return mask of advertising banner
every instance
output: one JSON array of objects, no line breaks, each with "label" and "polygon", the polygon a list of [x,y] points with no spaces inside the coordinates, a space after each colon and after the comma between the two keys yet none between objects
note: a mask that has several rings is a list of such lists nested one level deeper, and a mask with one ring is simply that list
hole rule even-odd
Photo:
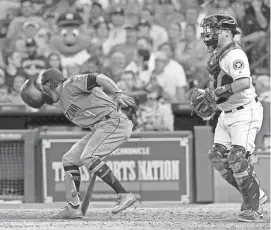
[{"label": "advertising banner", "polygon": [[[127,190],[134,193],[140,200],[157,201],[182,201],[185,203],[189,203],[192,196],[192,187],[191,183],[192,173],[192,136],[191,132],[179,132],[163,137],[160,135],[144,136],[144,134],[133,137],[126,143],[116,150],[105,160],[108,165]],[[54,135],[54,138],[42,138],[42,145],[43,185],[44,202],[65,201],[64,172],[61,158],[81,136],[77,138],[61,138],[62,134],[58,136]],[[114,200],[116,195],[112,188],[98,178],[94,187],[92,200]],[[89,183],[89,171],[83,166],[81,169],[81,183],[80,190],[82,198]]]}]

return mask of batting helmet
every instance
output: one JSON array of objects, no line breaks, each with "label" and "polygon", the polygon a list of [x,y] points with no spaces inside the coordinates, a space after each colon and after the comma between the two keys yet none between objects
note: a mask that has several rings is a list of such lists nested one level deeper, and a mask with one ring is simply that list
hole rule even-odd
[{"label": "batting helmet", "polygon": [[200,25],[203,29],[203,33],[201,33],[201,37],[203,41],[207,46],[208,47],[216,47],[218,43],[218,36],[222,31],[223,30],[227,30],[231,31],[233,35],[240,34],[240,32],[236,29],[238,28],[238,24],[236,20],[231,16],[226,14],[213,14],[203,19],[203,20]]},{"label": "batting helmet", "polygon": [[26,81],[22,87],[20,93],[22,100],[29,106],[37,109],[42,107],[45,103],[49,104],[53,104],[53,102],[42,90],[35,82],[28,80],[26,80]]}]

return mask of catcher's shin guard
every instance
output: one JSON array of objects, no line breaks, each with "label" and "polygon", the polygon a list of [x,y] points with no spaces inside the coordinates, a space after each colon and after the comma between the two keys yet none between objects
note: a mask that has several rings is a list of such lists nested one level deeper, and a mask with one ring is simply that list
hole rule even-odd
[{"label": "catcher's shin guard", "polygon": [[212,163],[214,167],[221,175],[226,181],[238,190],[239,190],[238,184],[237,183],[233,175],[233,172],[230,167],[229,169],[229,164],[227,161],[227,149],[224,145],[216,143],[215,142],[211,150],[209,151],[208,158]]},{"label": "catcher's shin guard", "polygon": [[241,146],[233,145],[231,149],[230,153],[228,156],[228,161],[232,169],[234,174],[233,175],[238,185],[239,189],[240,192],[243,198],[247,210],[249,210],[258,211],[259,207],[259,197],[260,195],[259,182],[254,173],[253,172],[253,167],[250,163],[248,159],[246,157],[246,153],[245,148]]},{"label": "catcher's shin guard", "polygon": [[73,177],[70,173],[66,172],[65,171],[64,181],[66,192],[66,201],[70,204],[75,207],[80,205],[80,202],[79,193],[76,188]]}]

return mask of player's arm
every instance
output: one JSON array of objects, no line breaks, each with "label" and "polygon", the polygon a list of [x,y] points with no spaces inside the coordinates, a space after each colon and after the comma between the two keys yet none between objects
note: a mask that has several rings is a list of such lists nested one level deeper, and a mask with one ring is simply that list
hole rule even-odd
[{"label": "player's arm", "polygon": [[124,94],[122,90],[120,90],[118,86],[109,78],[103,74],[100,74],[96,76],[96,83],[108,92],[117,96],[116,99],[117,108],[119,111],[120,107],[122,107],[135,106],[135,102],[134,99]]},{"label": "player's arm", "polygon": [[219,98],[224,97],[222,98],[227,98],[235,94],[242,92],[250,87],[252,79],[251,80],[249,65],[248,60],[246,55],[243,51],[238,49],[239,50],[234,50],[230,51],[230,55],[227,60],[228,66],[226,66],[226,72],[233,78],[233,82],[230,84],[219,87],[214,91],[215,95]]},{"label": "player's arm", "polygon": [[98,74],[96,77],[96,83],[108,92],[113,94],[117,94],[122,93],[124,92],[120,89],[119,88],[115,83],[115,82],[103,74]]}]

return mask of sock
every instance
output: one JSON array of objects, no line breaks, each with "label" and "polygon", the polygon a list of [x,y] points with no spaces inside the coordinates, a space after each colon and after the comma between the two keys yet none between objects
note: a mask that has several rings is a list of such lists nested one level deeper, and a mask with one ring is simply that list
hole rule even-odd
[{"label": "sock", "polygon": [[91,170],[106,183],[118,194],[121,193],[128,193],[126,189],[122,186],[120,182],[115,176],[110,168],[104,162],[99,159],[98,159],[90,166],[90,170]]},{"label": "sock", "polygon": [[64,166],[64,171],[69,173],[73,176],[73,180],[74,180],[75,187],[78,193],[79,193],[81,179],[80,170],[79,172],[79,167],[76,165],[70,165],[68,166]]}]

